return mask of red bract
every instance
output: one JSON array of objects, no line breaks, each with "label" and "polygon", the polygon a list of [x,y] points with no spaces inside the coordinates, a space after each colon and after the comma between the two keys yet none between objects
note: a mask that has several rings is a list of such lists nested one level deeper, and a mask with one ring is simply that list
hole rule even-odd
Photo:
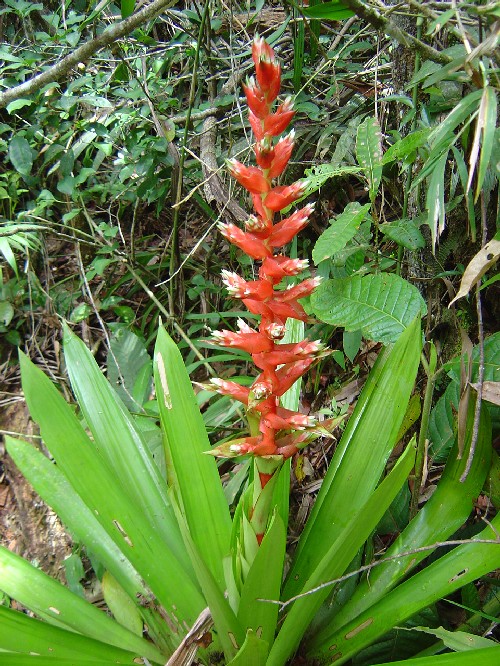
[{"label": "red bract", "polygon": [[241,299],[251,313],[261,316],[257,331],[239,319],[237,332],[225,330],[213,333],[215,344],[247,351],[261,372],[249,388],[223,379],[213,379],[209,388],[240,401],[258,418],[258,433],[223,444],[211,451],[216,455],[229,456],[248,454],[259,456],[280,455],[287,459],[309,441],[317,430],[317,423],[312,417],[282,408],[278,400],[307,370],[314,361],[327,353],[321,343],[307,340],[291,344],[281,343],[288,318],[305,321],[309,318],[298,300],[310,294],[319,283],[319,278],[309,278],[286,288],[281,284],[284,279],[297,275],[308,267],[307,260],[292,259],[282,254],[274,254],[274,250],[288,244],[306,224],[313,210],[313,205],[309,204],[274,224],[274,216],[306,193],[308,181],[298,181],[288,186],[273,186],[272,181],[283,173],[290,159],[294,144],[294,132],[276,141],[276,137],[285,130],[294,114],[292,98],[287,98],[273,113],[272,105],[278,95],[281,81],[281,69],[273,50],[262,38],[256,38],[252,50],[256,76],[248,79],[244,87],[249,109],[249,120],[256,139],[255,152],[257,167],[248,167],[235,160],[227,161],[230,172],[251,195],[256,215],[249,216],[245,231],[233,224],[220,224],[219,229],[228,240],[254,259],[262,262],[258,274],[259,280],[247,281],[235,273],[224,270],[221,276],[231,296]]}]

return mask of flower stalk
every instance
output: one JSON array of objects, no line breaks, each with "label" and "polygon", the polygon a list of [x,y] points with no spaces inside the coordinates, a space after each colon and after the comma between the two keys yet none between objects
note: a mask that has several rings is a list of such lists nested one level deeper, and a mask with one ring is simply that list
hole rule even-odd
[{"label": "flower stalk", "polygon": [[316,360],[329,353],[319,341],[304,340],[296,343],[283,343],[287,320],[294,319],[306,322],[308,317],[299,301],[310,294],[319,283],[319,278],[307,278],[295,285],[284,287],[284,281],[303,272],[308,266],[307,260],[293,259],[279,251],[306,226],[315,206],[310,203],[277,222],[275,215],[304,195],[308,184],[304,179],[287,186],[275,185],[274,180],[282,175],[291,157],[295,139],[294,131],[277,139],[287,128],[294,115],[292,98],[287,98],[273,110],[281,86],[281,68],[271,47],[261,38],[256,37],[252,48],[255,76],[248,79],[244,87],[249,109],[249,121],[256,139],[254,150],[257,166],[247,166],[234,159],[226,161],[230,174],[251,194],[254,210],[242,230],[234,224],[220,224],[219,229],[226,239],[260,263],[257,280],[247,281],[237,274],[227,271],[222,272],[223,281],[230,295],[240,300],[250,312],[260,317],[258,328],[254,329],[240,318],[237,332],[222,330],[213,333],[213,341],[220,346],[240,349],[250,353],[260,373],[250,387],[220,379],[213,379],[208,388],[232,397],[246,406],[250,432],[249,436],[226,442],[212,449],[211,454],[222,457],[252,455],[254,459],[254,479],[244,501],[245,524],[251,526],[254,537],[248,538],[248,529],[240,531],[240,545],[247,562],[253,559],[251,554],[262,542],[273,506],[272,495],[278,472],[284,462],[317,436],[329,432],[311,417],[286,409],[280,405],[280,398],[309,368]]}]

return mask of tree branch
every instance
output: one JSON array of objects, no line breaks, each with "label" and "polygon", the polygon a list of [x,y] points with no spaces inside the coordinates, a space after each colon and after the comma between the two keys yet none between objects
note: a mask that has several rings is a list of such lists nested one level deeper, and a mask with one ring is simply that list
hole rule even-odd
[{"label": "tree branch", "polygon": [[86,61],[99,50],[109,45],[128,34],[149,20],[154,18],[166,9],[174,5],[176,0],[153,0],[148,6],[118,23],[108,28],[99,36],[83,44],[67,56],[46,70],[23,83],[0,93],[0,109],[13,101],[34,93],[45,85],[59,80],[66,76],[78,63]]},{"label": "tree branch", "polygon": [[423,58],[442,64],[447,64],[452,61],[452,58],[446,54],[442,53],[413,36],[403,31],[391,20],[372,7],[359,0],[342,0],[344,4],[361,18],[372,25],[378,30],[390,36],[403,46],[407,48],[412,48],[419,52]]}]

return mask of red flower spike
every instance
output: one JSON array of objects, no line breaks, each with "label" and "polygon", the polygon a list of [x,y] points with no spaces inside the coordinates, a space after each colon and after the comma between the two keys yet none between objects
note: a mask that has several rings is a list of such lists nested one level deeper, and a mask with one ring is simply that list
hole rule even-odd
[{"label": "red flower spike", "polygon": [[270,105],[265,96],[253,77],[250,77],[243,86],[243,88],[247,101],[249,107],[253,113],[258,119],[263,120],[269,113],[270,109]]},{"label": "red flower spike", "polygon": [[302,376],[316,359],[327,353],[319,341],[304,340],[298,343],[280,343],[285,333],[288,318],[308,321],[308,317],[298,300],[310,294],[320,281],[316,278],[309,278],[287,289],[279,288],[283,279],[301,273],[309,265],[306,260],[292,259],[282,254],[273,254],[274,249],[284,246],[306,225],[314,207],[311,203],[277,223],[273,223],[274,216],[306,193],[308,180],[300,181],[286,187],[272,187],[272,181],[281,175],[289,162],[294,146],[294,131],[277,141],[273,139],[285,130],[294,114],[292,101],[289,97],[272,113],[271,108],[279,92],[281,71],[273,50],[263,39],[257,38],[251,51],[255,66],[255,76],[248,79],[244,87],[249,109],[249,120],[256,139],[254,149],[258,167],[248,167],[235,160],[228,161],[229,171],[251,195],[255,212],[245,223],[245,231],[233,224],[220,224],[219,229],[226,238],[252,258],[262,262],[257,280],[247,281],[235,273],[222,271],[223,280],[231,296],[241,299],[248,310],[261,318],[257,331],[239,319],[237,332],[222,330],[213,334],[214,342],[225,347],[241,349],[251,354],[255,364],[261,371],[250,388],[225,380],[212,380],[211,389],[240,401],[258,419],[259,435],[224,443],[212,450],[213,455],[234,456],[246,453],[258,456],[280,455],[287,458],[304,446],[321,430],[312,417],[282,408],[279,403],[281,397],[298,378]]},{"label": "red flower spike", "polygon": [[275,113],[269,114],[264,118],[263,123],[264,134],[273,136],[277,136],[283,132],[288,126],[295,113],[293,109],[293,101],[291,97],[288,97],[283,104],[282,104],[277,108]]},{"label": "red flower spike", "polygon": [[[255,144],[255,152],[257,164],[263,169],[272,169],[272,165],[274,164],[276,157],[275,149],[268,137],[264,137],[263,139]],[[274,178],[269,173],[266,178]]]},{"label": "red flower spike", "polygon": [[250,192],[256,194],[261,194],[269,191],[270,187],[268,180],[264,176],[261,170],[256,167],[247,167],[235,159],[227,160],[228,168],[232,176],[246,189]]},{"label": "red flower spike", "polygon": [[309,218],[314,209],[314,204],[310,204],[295,212],[289,217],[274,225],[271,233],[269,237],[269,243],[273,248],[281,247],[291,241],[299,231],[307,225]]},{"label": "red flower spike", "polygon": [[256,139],[259,141],[263,139],[265,135],[264,131],[263,122],[254,113],[250,106],[249,117],[249,122]]},{"label": "red flower spike", "polygon": [[233,224],[224,224],[220,223],[218,227],[220,231],[230,242],[238,247],[244,252],[253,258],[261,260],[272,255],[271,250],[264,244],[262,240],[257,237],[253,234],[244,232]]},{"label": "red flower spike", "polygon": [[294,145],[295,132],[292,130],[287,137],[282,137],[275,146],[274,153],[274,157],[272,160],[268,174],[268,178],[273,179],[281,175],[289,162]]},{"label": "red flower spike", "polygon": [[263,38],[257,37],[254,41],[252,47],[252,55],[255,66],[257,80],[260,87],[271,104],[278,95],[281,83],[281,68],[275,57],[273,49],[267,44]]},{"label": "red flower spike", "polygon": [[298,181],[289,186],[281,186],[271,189],[265,197],[263,201],[264,206],[274,212],[278,212],[282,210],[299,198],[305,193],[308,185],[308,180]]}]

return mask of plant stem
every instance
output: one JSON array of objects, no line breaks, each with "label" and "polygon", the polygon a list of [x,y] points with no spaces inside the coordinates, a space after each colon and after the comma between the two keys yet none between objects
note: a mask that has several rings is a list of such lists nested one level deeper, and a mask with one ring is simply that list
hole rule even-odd
[{"label": "plant stem", "polygon": [[183,177],[183,172],[186,154],[186,149],[188,141],[191,112],[193,108],[195,99],[198,69],[199,65],[199,56],[207,17],[210,4],[210,0],[206,0],[200,24],[194,59],[186,117],[183,138],[180,150],[179,165],[179,172],[173,210],[172,244],[171,248],[170,265],[170,276],[171,280],[169,292],[170,294],[170,308],[173,313],[176,300],[176,292],[178,292],[178,281],[172,279],[179,269],[180,262],[179,249],[179,229],[180,207],[177,205],[180,201],[182,195]]},{"label": "plant stem", "polygon": [[415,516],[417,512],[426,454],[426,446],[429,420],[436,377],[437,354],[435,344],[430,341],[429,362],[422,362],[426,370],[427,378],[427,384],[425,392],[419,436],[418,440],[416,458],[414,472],[414,484],[410,504],[410,520]]}]

